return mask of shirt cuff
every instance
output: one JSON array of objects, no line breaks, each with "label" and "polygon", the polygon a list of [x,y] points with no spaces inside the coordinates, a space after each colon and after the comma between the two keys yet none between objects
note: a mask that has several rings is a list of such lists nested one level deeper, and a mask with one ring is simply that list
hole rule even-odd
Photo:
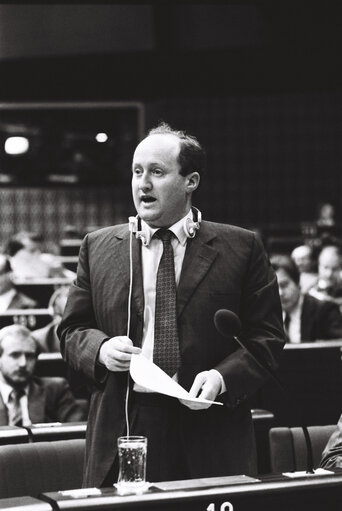
[{"label": "shirt cuff", "polygon": [[214,372],[219,375],[221,382],[221,389],[219,393],[219,395],[222,394],[227,391],[226,385],[223,377],[219,371],[215,369],[212,369],[209,371]]}]

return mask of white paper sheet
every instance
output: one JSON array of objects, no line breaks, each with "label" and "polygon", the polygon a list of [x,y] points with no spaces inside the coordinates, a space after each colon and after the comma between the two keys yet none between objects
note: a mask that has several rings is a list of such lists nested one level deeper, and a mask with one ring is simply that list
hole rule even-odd
[{"label": "white paper sheet", "polygon": [[305,471],[287,472],[283,473],[283,475],[287,477],[292,478],[310,477],[315,476],[330,475],[334,473],[334,472],[324,469],[320,468],[316,468],[313,473],[309,473]]},{"label": "white paper sheet", "polygon": [[193,397],[181,386],[174,380],[170,377],[160,368],[141,354],[137,355],[131,355],[130,374],[135,383],[151,391],[177,398],[189,401],[214,404],[219,405],[223,405],[223,403],[199,398]]}]

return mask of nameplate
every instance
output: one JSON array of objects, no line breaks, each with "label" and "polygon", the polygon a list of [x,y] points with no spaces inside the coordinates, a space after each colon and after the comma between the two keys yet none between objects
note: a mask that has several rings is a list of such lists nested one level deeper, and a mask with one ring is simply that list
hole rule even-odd
[{"label": "nameplate", "polygon": [[239,475],[237,476],[230,476],[220,477],[193,479],[188,480],[168,481],[153,484],[154,487],[164,491],[180,490],[189,489],[200,489],[212,487],[254,483],[261,481],[258,479],[243,475]]},{"label": "nameplate", "polygon": [[89,496],[99,495],[103,494],[99,488],[82,488],[80,489],[74,489],[61,491],[57,492],[64,497],[81,498],[85,498]]},{"label": "nameplate", "polygon": [[315,469],[313,473],[312,473],[305,471],[286,472],[282,474],[289,478],[296,479],[294,478],[308,477],[312,477],[326,475],[332,475],[334,472],[325,469],[319,468]]}]

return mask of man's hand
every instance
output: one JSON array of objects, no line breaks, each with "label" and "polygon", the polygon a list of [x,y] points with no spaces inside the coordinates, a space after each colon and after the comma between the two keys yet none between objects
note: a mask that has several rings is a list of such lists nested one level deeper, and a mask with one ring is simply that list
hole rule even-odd
[{"label": "man's hand", "polygon": [[130,363],[132,354],[141,354],[141,348],[134,346],[132,340],[125,336],[117,336],[111,338],[103,343],[99,351],[98,361],[111,371],[125,371],[129,370]]},{"label": "man's hand", "polygon": [[[214,401],[219,393],[221,392],[222,382],[221,378],[217,371],[212,370],[210,371],[205,371],[198,374],[197,375],[189,392],[191,396],[209,400]],[[209,408],[212,405],[208,403],[193,402],[181,399],[180,398],[180,402],[184,405],[193,410],[201,410]]]}]

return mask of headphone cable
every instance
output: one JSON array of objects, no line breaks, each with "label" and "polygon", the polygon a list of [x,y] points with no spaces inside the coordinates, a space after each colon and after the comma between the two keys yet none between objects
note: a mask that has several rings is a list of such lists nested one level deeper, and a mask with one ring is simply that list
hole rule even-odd
[{"label": "headphone cable", "polygon": [[[131,336],[130,335],[131,310],[133,282],[133,235],[132,230],[130,230],[129,247],[129,269],[130,279],[128,301],[128,308],[127,331],[127,337]],[[130,377],[130,373],[128,369],[127,376],[127,382],[125,402],[125,414],[127,437],[130,433],[129,422],[129,413],[128,409],[129,395]]]}]

